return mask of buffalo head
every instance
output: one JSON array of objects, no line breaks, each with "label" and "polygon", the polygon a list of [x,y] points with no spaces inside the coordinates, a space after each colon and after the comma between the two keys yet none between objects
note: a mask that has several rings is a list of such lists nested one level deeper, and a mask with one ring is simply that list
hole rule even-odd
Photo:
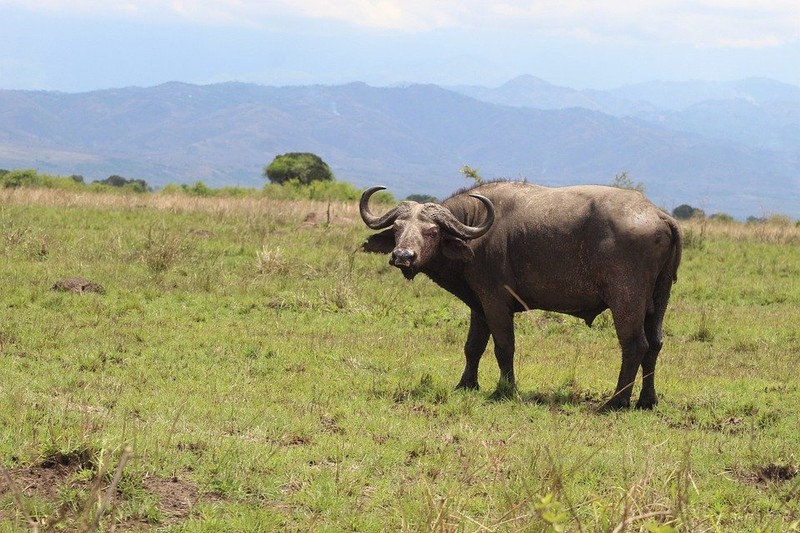
[{"label": "buffalo head", "polygon": [[419,203],[411,201],[404,201],[381,216],[373,215],[368,206],[370,196],[386,187],[376,186],[365,190],[360,201],[360,214],[366,225],[375,230],[390,228],[385,231],[371,236],[364,244],[364,251],[382,253],[391,253],[390,264],[400,269],[406,278],[411,279],[441,253],[447,258],[464,261],[471,259],[473,254],[466,241],[480,237],[490,229],[494,221],[494,208],[492,202],[486,197],[476,194],[469,195],[483,203],[487,213],[484,222],[477,226],[469,226],[457,219],[451,211],[443,205],[435,203]]}]

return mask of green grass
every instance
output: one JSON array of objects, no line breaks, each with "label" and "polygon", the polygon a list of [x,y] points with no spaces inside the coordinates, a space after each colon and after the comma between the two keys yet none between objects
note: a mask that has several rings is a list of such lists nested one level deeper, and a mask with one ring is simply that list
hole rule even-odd
[{"label": "green grass", "polygon": [[[686,227],[690,237],[665,324],[666,337],[656,379],[662,404],[653,412],[595,413],[614,385],[621,360],[610,316],[601,315],[592,329],[566,316],[537,312],[517,316],[519,398],[507,402],[488,400],[499,374],[490,349],[481,368],[481,392],[453,392],[463,367],[462,347],[470,318],[465,306],[424,278],[409,283],[381,257],[355,252],[366,235],[355,205],[265,200],[83,194],[61,191],[0,191],[0,460],[13,485],[0,478],[0,531],[26,531],[29,518],[55,530],[91,530],[97,496],[113,483],[112,475],[127,445],[133,450],[100,523],[101,530],[228,531],[314,530],[557,531],[797,531],[800,518],[800,381],[800,242],[796,227],[771,231],[742,225]],[[105,294],[52,292],[55,281],[78,275],[103,285]],[[31,475],[56,475],[53,491],[34,485]]]}]

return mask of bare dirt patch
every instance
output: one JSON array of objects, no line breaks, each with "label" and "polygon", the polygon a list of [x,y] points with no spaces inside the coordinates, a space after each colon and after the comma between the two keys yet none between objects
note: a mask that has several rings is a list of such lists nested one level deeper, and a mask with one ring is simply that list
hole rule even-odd
[{"label": "bare dirt patch", "polygon": [[105,294],[105,288],[100,284],[78,276],[61,279],[55,282],[51,288],[54,291],[64,292],[87,293],[89,292],[101,294]]},{"label": "bare dirt patch", "polygon": [[[96,476],[81,475],[83,470],[96,467],[90,458],[94,456],[86,451],[67,454],[57,454],[31,466],[20,466],[0,471],[0,498],[7,500],[13,499],[16,509],[0,510],[0,520],[18,519],[23,524],[26,519],[26,502],[31,499],[53,502],[55,509],[51,516],[37,516],[32,518],[47,527],[57,523],[61,526],[78,525],[83,524],[83,505],[77,510],[68,502],[62,502],[61,497],[65,489],[84,492],[87,499],[92,499],[91,493],[93,489],[98,493],[104,493],[109,484],[106,480],[98,485]],[[158,524],[162,526],[175,525],[187,519],[195,505],[201,502],[221,501],[220,495],[202,493],[191,481],[177,477],[167,478],[156,476],[147,476],[141,481],[144,491],[155,498],[160,518]],[[146,524],[143,519],[139,520],[134,517],[113,526],[116,531],[140,531]],[[126,499],[125,495],[117,491],[112,504],[118,505]],[[106,525],[111,518],[107,514],[102,522]]]},{"label": "bare dirt patch", "polygon": [[155,476],[148,476],[143,481],[144,489],[158,500],[158,508],[163,516],[161,524],[166,525],[177,523],[189,517],[192,510],[197,503],[221,501],[222,497],[214,493],[201,493],[193,483],[176,477],[166,478]]},{"label": "bare dirt patch", "polygon": [[771,462],[763,465],[756,465],[752,468],[745,471],[733,472],[740,480],[746,483],[777,483],[791,481],[797,477],[800,470],[796,464]]},{"label": "bare dirt patch", "polygon": [[781,464],[771,463],[756,470],[756,475],[760,481],[788,481],[794,479],[798,474],[798,466],[791,464]]}]

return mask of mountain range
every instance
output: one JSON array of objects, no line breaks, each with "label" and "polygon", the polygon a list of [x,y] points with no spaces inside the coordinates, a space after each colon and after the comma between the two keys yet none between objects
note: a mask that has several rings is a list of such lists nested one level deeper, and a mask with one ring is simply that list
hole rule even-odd
[{"label": "mountain range", "polygon": [[373,87],[360,83],[332,86],[273,87],[239,83],[196,85],[174,82],[148,88],[134,87],[78,93],[0,90],[0,168],[35,168],[43,172],[83,175],[89,181],[115,174],[146,181],[153,186],[202,180],[209,185],[261,186],[263,168],[279,153],[306,151],[316,153],[330,165],[338,178],[362,186],[385,184],[398,198],[414,193],[444,197],[468,183],[459,171],[465,164],[477,169],[484,178],[522,178],[540,184],[610,183],[620,171],[645,185],[649,197],[667,210],[684,202],[712,213],[723,211],[739,218],[779,213],[800,217],[800,88],[765,79],[750,79],[733,82],[646,83],[606,91],[569,89],[527,75],[495,88],[422,85]]}]

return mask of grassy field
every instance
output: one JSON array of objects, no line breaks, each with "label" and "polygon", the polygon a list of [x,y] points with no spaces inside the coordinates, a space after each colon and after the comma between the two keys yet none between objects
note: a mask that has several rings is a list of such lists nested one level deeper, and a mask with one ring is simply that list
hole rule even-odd
[{"label": "grassy field", "polygon": [[[364,531],[783,531],[800,529],[800,230],[792,224],[753,225],[700,223],[686,224],[684,260],[665,323],[666,335],[656,380],[662,402],[654,412],[595,413],[613,389],[621,360],[610,317],[602,315],[591,329],[567,316],[534,312],[517,316],[519,398],[507,402],[489,401],[499,372],[490,354],[481,366],[481,392],[453,392],[463,366],[462,347],[470,319],[466,307],[424,278],[409,283],[381,257],[356,252],[366,235],[355,205],[155,195],[112,195],[19,189],[0,193],[0,531],[271,531],[275,530]],[[75,275],[93,282],[80,293],[68,290]]]}]

